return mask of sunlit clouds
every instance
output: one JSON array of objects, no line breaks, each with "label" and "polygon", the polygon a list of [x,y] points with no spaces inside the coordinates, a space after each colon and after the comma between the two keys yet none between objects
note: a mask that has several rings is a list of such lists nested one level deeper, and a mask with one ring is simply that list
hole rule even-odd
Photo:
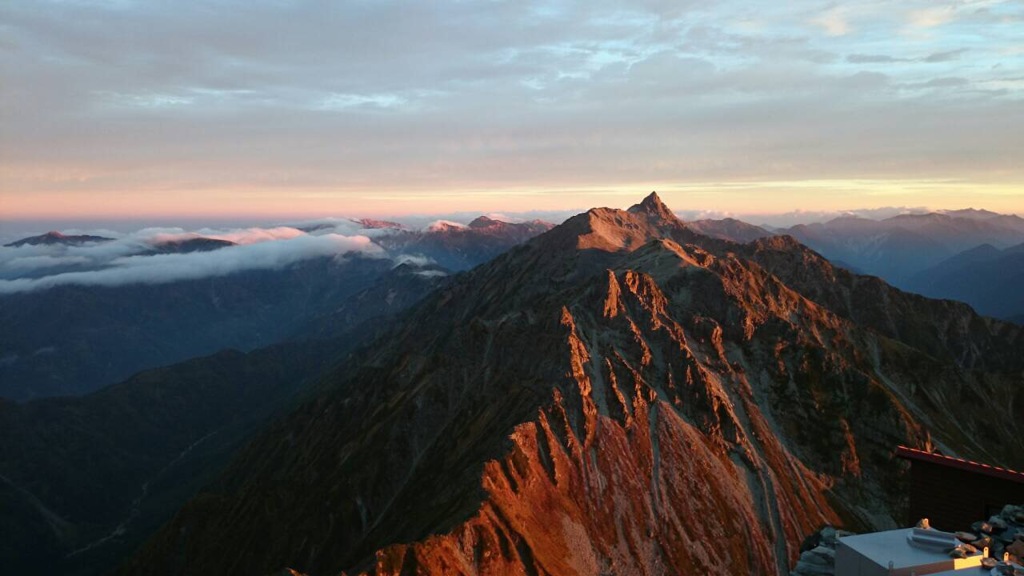
[{"label": "sunlit clouds", "polygon": [[62,2],[41,0],[0,5],[0,118],[0,219],[201,216],[297,217],[507,212],[628,205],[635,196],[656,188],[677,209],[766,212],[798,209],[835,210],[900,205],[952,208],[970,205],[1024,213],[1024,57],[1024,4],[1009,1],[789,3],[593,2],[248,2]]},{"label": "sunlit clouds", "polygon": [[[106,239],[77,246],[55,245],[0,246],[0,294],[31,291],[63,285],[114,286],[129,284],[157,284],[229,275],[249,270],[279,269],[308,259],[324,257],[343,258],[358,256],[374,258],[388,257],[382,248],[361,232],[361,227],[354,222],[339,220],[331,224],[324,224],[314,233],[287,226],[230,230],[145,229],[125,234],[109,231],[97,231]],[[214,250],[185,253],[154,253],[161,245],[196,239],[215,239],[234,243]]]}]

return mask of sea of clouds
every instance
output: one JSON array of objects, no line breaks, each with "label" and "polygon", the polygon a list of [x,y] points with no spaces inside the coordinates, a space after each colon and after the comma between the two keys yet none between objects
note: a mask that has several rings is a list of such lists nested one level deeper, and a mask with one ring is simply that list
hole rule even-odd
[{"label": "sea of clouds", "polygon": [[[362,228],[358,223],[341,219],[331,219],[285,226],[187,230],[180,228],[147,228],[127,233],[108,230],[65,230],[66,235],[86,234],[112,238],[108,241],[86,243],[79,246],[51,245],[0,246],[0,294],[24,292],[64,285],[118,286],[128,284],[156,284],[227,275],[249,270],[282,268],[304,260],[322,257],[346,258],[355,255],[378,258],[392,257],[372,239],[395,231]],[[216,250],[185,253],[151,254],[154,247],[164,243],[182,241],[196,238],[206,238],[228,241],[234,244]]]},{"label": "sea of clouds", "polygon": [[[31,291],[69,284],[103,286],[147,283],[156,284],[227,275],[249,270],[280,269],[304,260],[322,257],[346,258],[354,255],[392,259],[396,265],[409,262],[421,267],[430,264],[420,256],[388,253],[377,241],[382,237],[408,230],[428,231],[462,227],[477,215],[457,212],[442,219],[421,217],[403,220],[399,228],[378,227],[348,218],[323,218],[270,226],[200,227],[193,229],[178,227],[150,227],[127,232],[108,229],[64,229],[66,235],[88,234],[112,239],[78,246],[48,245],[0,246],[0,295]],[[676,214],[684,220],[736,217],[774,229],[801,223],[825,221],[836,217],[853,215],[880,220],[898,214],[926,212],[923,208],[891,207],[882,209],[844,212],[798,212],[781,215],[744,215],[706,211],[684,211]],[[234,245],[210,251],[175,254],[146,254],[162,243],[182,241],[203,238],[228,241]],[[537,218],[558,222],[572,214],[559,212],[509,214],[487,214],[493,219],[514,222]]]}]

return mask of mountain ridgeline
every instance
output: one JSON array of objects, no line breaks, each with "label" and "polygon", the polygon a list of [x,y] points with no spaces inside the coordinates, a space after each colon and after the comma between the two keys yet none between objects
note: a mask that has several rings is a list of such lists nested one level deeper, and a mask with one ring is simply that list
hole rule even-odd
[{"label": "mountain ridgeline", "polygon": [[654,194],[629,210],[593,209],[454,279],[412,308],[400,324],[328,376],[313,398],[265,430],[237,455],[222,476],[188,504],[120,570],[124,574],[272,574],[286,567],[311,575],[500,574],[787,574],[803,537],[828,521],[859,529],[892,527],[903,510],[905,469],[892,459],[896,445],[936,445],[949,453],[1009,466],[1024,465],[1023,328],[976,315],[968,306],[899,292],[880,280],[843,271],[787,236],[739,244],[702,235],[684,226]]},{"label": "mountain ridgeline", "polygon": [[[903,214],[880,220],[851,216],[844,216],[823,223],[801,224],[777,232],[790,235],[833,261],[858,271],[878,276],[897,287],[917,291],[923,286],[915,276],[966,251],[971,251],[986,244],[999,250],[1024,243],[1024,219],[1014,215],[1005,215],[983,210],[966,209],[937,213]],[[981,254],[968,254],[967,258],[979,258]],[[925,294],[933,295],[934,290]]]}]

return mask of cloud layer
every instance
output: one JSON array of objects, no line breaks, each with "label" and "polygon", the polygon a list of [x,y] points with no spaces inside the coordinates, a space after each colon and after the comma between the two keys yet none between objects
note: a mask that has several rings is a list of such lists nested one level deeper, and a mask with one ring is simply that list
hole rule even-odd
[{"label": "cloud layer", "polygon": [[[964,182],[964,189],[1022,184],[1019,152],[1024,146],[1024,47],[1020,39],[1024,5],[1016,1],[972,0],[939,6],[930,0],[778,3],[753,9],[749,2],[362,2],[171,2],[41,0],[0,4],[0,70],[8,87],[0,93],[3,203],[25,211],[41,211],[60,199],[90,211],[122,206],[179,213],[197,202],[222,208],[322,212],[371,206],[378,213],[417,210],[452,211],[456,202],[489,202],[487,210],[559,209],[542,190],[554,190],[574,206],[589,207],[602,189],[691,182],[938,178]],[[505,190],[501,199],[478,195],[478,191]],[[720,188],[723,200],[739,195]]]},{"label": "cloud layer", "polygon": [[[320,257],[342,258],[352,254],[374,257],[387,257],[383,249],[365,235],[342,235],[329,230],[312,236],[294,228],[279,227],[271,229],[256,228],[207,234],[169,229],[148,229],[126,235],[113,241],[82,246],[29,246],[0,248],[0,295],[37,290],[63,285],[116,286],[128,284],[156,284],[228,275],[248,270],[279,269],[304,260]],[[239,244],[211,251],[179,254],[139,254],[157,243],[197,237],[215,237],[234,241]]]}]

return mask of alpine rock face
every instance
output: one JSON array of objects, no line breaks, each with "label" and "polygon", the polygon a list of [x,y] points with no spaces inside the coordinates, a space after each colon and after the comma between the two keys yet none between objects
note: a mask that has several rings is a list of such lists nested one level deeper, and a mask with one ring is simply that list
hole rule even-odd
[{"label": "alpine rock face", "polygon": [[830,522],[861,529],[893,526],[902,511],[904,469],[892,458],[896,445],[938,446],[949,453],[1015,467],[1024,463],[1023,329],[974,315],[968,307],[904,294],[877,279],[850,275],[788,237],[765,238],[746,245],[706,237],[689,229],[653,194],[629,210],[594,209],[455,279],[412,309],[403,323],[330,377],[311,400],[266,430],[238,455],[222,477],[191,502],[121,569],[124,574],[274,573],[286,567],[310,575],[502,574],[506,575],[788,573],[803,536]]}]

